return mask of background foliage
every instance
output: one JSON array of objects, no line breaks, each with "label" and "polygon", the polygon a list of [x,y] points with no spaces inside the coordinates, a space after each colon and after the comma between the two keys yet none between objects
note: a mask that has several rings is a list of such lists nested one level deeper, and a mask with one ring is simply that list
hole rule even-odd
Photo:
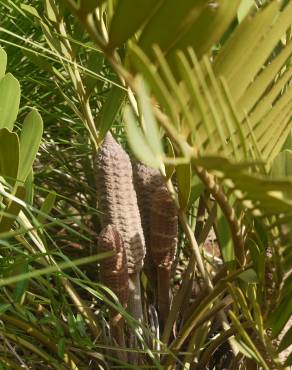
[{"label": "background foliage", "polygon": [[[19,1],[1,0],[0,42],[8,57],[7,69],[21,84],[20,110],[17,103],[18,87],[14,87],[12,99],[0,80],[1,135],[1,252],[0,359],[3,368],[54,368],[58,369],[137,368],[134,364],[125,365],[117,358],[115,344],[109,335],[108,306],[121,308],[116,300],[99,282],[95,260],[105,256],[96,253],[96,239],[100,231],[99,213],[96,209],[95,183],[92,159],[109,127],[121,144],[142,161],[168,174],[168,186],[176,202],[181,223],[177,263],[172,286],[174,301],[164,330],[160,334],[148,279],[143,280],[143,304],[147,315],[142,326],[122,311],[129,328],[137,334],[137,347],[127,351],[141,351],[139,368],[281,369],[291,364],[291,354],[284,365],[278,355],[291,344],[291,327],[281,340],[279,336],[291,315],[291,149],[291,48],[292,1],[181,1],[141,1],[138,7],[131,1]],[[41,137],[32,129],[25,147],[31,159],[21,155],[19,164],[15,155],[27,115],[32,108],[37,109],[44,122],[44,130],[33,173],[29,171],[35,155],[31,152],[32,144],[37,148]],[[216,259],[206,248],[206,241],[212,227],[216,235]],[[4,171],[11,168],[12,160],[20,170],[13,174]],[[13,117],[3,124],[3,108]],[[14,133],[10,133],[17,114]]]}]

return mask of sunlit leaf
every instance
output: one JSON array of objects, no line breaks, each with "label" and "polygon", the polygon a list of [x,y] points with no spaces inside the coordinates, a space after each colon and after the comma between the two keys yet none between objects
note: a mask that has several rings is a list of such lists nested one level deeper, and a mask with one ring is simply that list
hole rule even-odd
[{"label": "sunlit leaf", "polygon": [[237,14],[238,20],[240,22],[246,17],[250,10],[255,4],[254,0],[241,0],[240,6],[239,6]]},{"label": "sunlit leaf", "polygon": [[[124,1],[119,1],[111,23],[109,34],[109,48],[113,49],[113,48],[121,46],[125,42],[140,28],[147,19],[163,1],[161,0],[139,0],[139,6],[133,6],[133,0],[122,0]],[[127,22],[124,20],[127,19]]]},{"label": "sunlit leaf", "polygon": [[0,79],[2,79],[4,77],[6,69],[7,61],[7,55],[3,48],[0,47]]},{"label": "sunlit leaf", "polygon": [[240,279],[250,284],[257,283],[258,283],[258,277],[254,269],[250,269],[246,270],[237,276],[240,278]]},{"label": "sunlit leaf", "polygon": [[45,0],[44,3],[45,11],[48,18],[51,22],[56,22],[58,21],[58,17],[57,13],[56,4],[51,0]]},{"label": "sunlit leaf", "polygon": [[107,132],[111,127],[125,99],[126,91],[121,88],[116,86],[112,86],[111,90],[99,114],[98,120],[97,127],[99,131],[101,141],[103,139]]},{"label": "sunlit leaf", "polygon": [[[28,263],[28,258],[24,256],[19,256],[14,262],[13,270],[11,270],[11,273],[16,274],[14,275],[25,273],[27,273],[29,264]],[[13,293],[13,297],[15,302],[20,303],[23,296],[29,285],[29,281],[27,280],[28,279],[17,282]]]},{"label": "sunlit leaf", "polygon": [[[166,152],[167,156],[174,159],[175,157],[175,152],[171,141],[167,136],[166,138]],[[175,171],[175,166],[172,164],[166,164],[165,166],[166,178],[169,179],[170,179]]]},{"label": "sunlit leaf", "polygon": [[126,130],[128,140],[132,150],[139,160],[153,168],[159,168],[160,162],[151,149],[141,129],[137,125],[137,121],[136,121],[132,112],[128,107],[125,112]]},{"label": "sunlit leaf", "polygon": [[18,80],[13,77],[9,72],[0,81],[0,128],[6,127],[7,129],[12,130],[15,121],[17,117],[19,108],[20,100],[20,86]]},{"label": "sunlit leaf", "polygon": [[38,12],[35,7],[34,7],[30,5],[24,4],[22,4],[20,5],[21,9],[22,9],[34,17],[39,18],[37,19],[41,19],[41,18]]},{"label": "sunlit leaf", "polygon": [[20,161],[18,177],[20,181],[25,181],[30,171],[37,154],[41,140],[43,132],[43,122],[41,116],[36,110],[32,110],[26,117],[23,123],[20,139]]},{"label": "sunlit leaf", "polygon": [[288,176],[292,176],[292,151],[290,150],[285,150],[281,152],[274,158],[271,168],[271,174],[270,172],[271,177],[276,179],[276,178]]},{"label": "sunlit leaf", "polygon": [[34,177],[33,170],[32,167],[28,175],[24,184],[25,189],[26,193],[25,198],[25,202],[31,205],[33,204],[34,192]]},{"label": "sunlit leaf", "polygon": [[191,181],[191,190],[189,202],[189,206],[192,206],[193,204],[199,197],[203,192],[205,188],[204,185],[198,177],[197,175],[193,175]]},{"label": "sunlit leaf", "polygon": [[152,106],[150,100],[149,91],[142,78],[138,77],[137,80],[138,102],[142,115],[143,119],[145,136],[147,140],[149,146],[157,157],[161,157],[163,153],[162,145],[156,120],[153,113]]},{"label": "sunlit leaf", "polygon": [[54,192],[49,192],[43,203],[38,216],[37,219],[39,223],[44,223],[44,222],[46,218],[46,214],[47,216],[51,211],[55,204],[56,197],[56,193]]},{"label": "sunlit leaf", "polygon": [[18,172],[20,157],[19,151],[20,152],[18,136],[14,133],[10,132],[7,128],[2,128],[0,131],[0,173],[5,179],[8,183],[12,185],[16,182]]},{"label": "sunlit leaf", "polygon": [[[10,231],[18,215],[21,210],[22,206],[21,204],[13,200],[9,200],[8,204],[4,210],[5,214],[1,217],[0,222],[0,232],[6,232]],[[16,198],[21,199],[19,200],[24,201],[25,197],[25,188],[21,186],[20,185],[17,189],[15,194],[14,194]]]},{"label": "sunlit leaf", "polygon": [[235,256],[234,249],[232,241],[232,237],[228,222],[225,217],[221,210],[222,209],[218,209],[217,221],[216,226],[216,232],[219,243],[221,249],[221,253],[224,261],[225,262],[231,267],[235,259]]},{"label": "sunlit leaf", "polygon": [[188,162],[188,164],[184,164],[176,166],[176,175],[178,187],[178,195],[180,207],[183,211],[187,208],[189,201],[191,190],[191,179],[192,175],[191,166]]}]

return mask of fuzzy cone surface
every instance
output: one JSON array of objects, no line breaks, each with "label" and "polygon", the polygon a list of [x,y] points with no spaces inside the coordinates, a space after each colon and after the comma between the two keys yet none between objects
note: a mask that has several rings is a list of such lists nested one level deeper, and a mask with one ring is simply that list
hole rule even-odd
[{"label": "fuzzy cone surface", "polygon": [[116,228],[112,225],[107,225],[102,231],[99,236],[98,243],[98,250],[101,252],[106,252],[111,251],[115,253],[112,257],[102,260],[100,264],[100,274],[102,282],[112,290],[117,296],[124,307],[126,307],[128,299],[129,291],[128,282],[129,278],[128,276],[127,261],[126,254],[122,238]]},{"label": "fuzzy cone surface", "polygon": [[141,270],[145,253],[145,243],[135,188],[134,188],[132,167],[130,159],[128,155],[124,150],[116,141],[109,132],[105,138],[95,157],[95,170],[97,191],[98,209],[102,212],[101,219],[103,227],[109,225],[113,225],[120,234],[125,246],[129,273],[133,273]]}]

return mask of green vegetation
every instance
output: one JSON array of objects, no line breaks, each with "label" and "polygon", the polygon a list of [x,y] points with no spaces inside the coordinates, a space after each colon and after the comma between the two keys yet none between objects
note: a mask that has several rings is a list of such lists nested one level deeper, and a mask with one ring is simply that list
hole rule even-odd
[{"label": "green vegetation", "polygon": [[0,205],[0,369],[207,369],[222,370],[287,369],[292,365],[291,330],[292,120],[291,64],[292,48],[292,0],[180,0],[41,0],[0,0]]}]

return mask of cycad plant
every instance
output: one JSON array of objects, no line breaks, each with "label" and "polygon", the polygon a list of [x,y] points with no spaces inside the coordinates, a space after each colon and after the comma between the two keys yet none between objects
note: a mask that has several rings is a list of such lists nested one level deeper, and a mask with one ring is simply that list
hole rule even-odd
[{"label": "cycad plant", "polygon": [[[103,1],[45,0],[44,5],[45,17],[26,4],[22,9],[33,16],[42,29],[51,51],[62,67],[49,70],[57,87],[69,106],[87,130],[95,164],[91,170],[95,174],[99,216],[103,229],[97,246],[101,252],[108,250],[117,254],[100,263],[100,280],[108,289],[87,281],[79,284],[87,293],[98,298],[96,316],[84,315],[91,328],[90,320],[98,321],[99,330],[92,330],[90,354],[98,349],[104,357],[98,362],[100,367],[178,369],[283,369],[291,365],[291,354],[284,357],[283,352],[291,343],[291,232],[292,213],[291,134],[291,45],[292,1],[202,0],[195,1],[141,0],[137,6],[131,0]],[[88,55],[101,53],[113,80],[106,100],[95,102],[102,87],[92,84]],[[73,353],[74,366],[85,367],[84,346],[75,357],[74,346],[66,345]],[[116,120],[121,110],[129,147],[123,142],[123,131]],[[216,237],[214,249],[209,248],[206,242],[213,232]],[[110,311],[98,314],[103,307],[102,299]],[[79,45],[91,45],[88,54]],[[35,43],[31,52],[36,52],[40,45]],[[130,159],[125,150],[140,161]],[[45,60],[33,54],[38,63]],[[91,63],[101,75],[98,64]],[[123,346],[120,354],[116,348]]]},{"label": "cycad plant", "polygon": [[[175,173],[168,179],[167,186],[177,205],[179,217],[190,248],[181,251],[189,261],[180,289],[175,296],[162,336],[162,343],[175,352],[162,357],[164,368],[173,368],[178,363],[174,353],[190,367],[208,366],[209,356],[228,339],[233,353],[230,367],[251,366],[252,362],[263,368],[281,367],[276,355],[277,345],[273,348],[279,334],[290,317],[289,301],[289,256],[291,212],[291,186],[287,159],[290,154],[291,122],[290,60],[291,52],[290,40],[292,5],[290,1],[272,1],[260,5],[236,1],[196,2],[144,1],[135,8],[130,1],[86,5],[65,1],[88,31],[128,88],[131,107],[126,109],[125,118],[128,139],[133,152],[143,162],[158,169],[166,176],[165,170],[173,165]],[[223,266],[218,270],[204,254],[203,242],[212,226],[215,230]],[[195,239],[193,231],[200,219],[193,221],[199,198],[202,202],[200,213],[204,215],[201,231]],[[199,296],[194,298],[190,292],[199,277],[201,283]],[[169,139],[171,156],[165,150],[164,139]],[[185,309],[185,299],[193,302],[190,309]],[[221,327],[218,335],[214,336],[214,327]],[[189,353],[179,356],[184,348]],[[177,327],[174,335],[172,331],[176,322]],[[284,343],[289,342],[287,333]],[[194,279],[191,285],[188,278]]]}]

